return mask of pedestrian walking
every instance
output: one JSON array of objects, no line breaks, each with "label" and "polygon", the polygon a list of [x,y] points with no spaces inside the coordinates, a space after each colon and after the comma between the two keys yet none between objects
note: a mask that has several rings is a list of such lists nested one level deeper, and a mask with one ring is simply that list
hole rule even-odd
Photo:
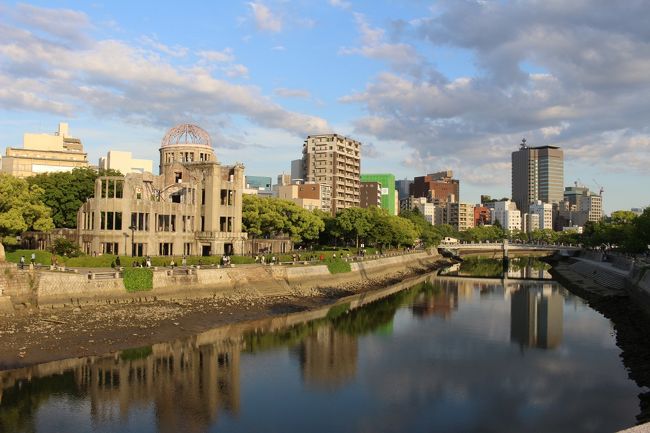
[{"label": "pedestrian walking", "polygon": [[31,256],[31,264],[34,265],[36,261],[36,257],[35,253],[32,253]]},{"label": "pedestrian walking", "polygon": [[20,257],[20,269],[23,270],[24,268],[25,263],[25,259],[24,255]]}]

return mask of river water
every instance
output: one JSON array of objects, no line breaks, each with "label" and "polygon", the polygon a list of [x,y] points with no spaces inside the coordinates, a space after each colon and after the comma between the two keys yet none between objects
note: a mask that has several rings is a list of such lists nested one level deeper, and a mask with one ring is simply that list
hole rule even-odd
[{"label": "river water", "polygon": [[239,332],[217,330],[187,341],[175,341],[97,358],[68,360],[15,371],[0,372],[0,431],[5,432],[366,432],[611,432],[634,425],[639,411],[639,394],[648,391],[631,381],[622,363],[611,323],[552,279],[543,263],[532,260],[516,261],[505,271],[500,262],[471,260],[441,276],[423,277],[411,288],[354,310],[355,301],[339,303],[315,319],[272,331],[256,331],[254,325]]}]

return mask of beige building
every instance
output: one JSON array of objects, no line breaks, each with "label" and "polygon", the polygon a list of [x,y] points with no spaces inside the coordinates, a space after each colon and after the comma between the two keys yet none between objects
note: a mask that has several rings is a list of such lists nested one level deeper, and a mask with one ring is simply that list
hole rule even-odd
[{"label": "beige building", "polygon": [[87,155],[79,138],[69,137],[68,123],[59,123],[58,130],[55,134],[42,134],[24,133],[22,148],[7,147],[5,156],[2,160],[2,172],[21,178],[47,172],[69,171],[78,167],[88,167]]},{"label": "beige building", "polygon": [[301,207],[308,210],[318,209],[329,213],[331,209],[331,187],[326,184],[311,183],[305,184],[296,184],[286,185],[276,185],[277,198],[292,201]]},{"label": "beige building", "polygon": [[145,159],[136,159],[132,157],[132,152],[110,150],[105,157],[100,157],[98,167],[105,170],[111,169],[116,170],[123,174],[136,173],[145,173],[143,172],[153,173],[153,161]]},{"label": "beige building", "polygon": [[463,231],[474,227],[474,205],[469,203],[447,202],[445,208],[445,219],[446,223],[452,226],[459,231]]},{"label": "beige building", "polygon": [[306,183],[324,183],[331,186],[332,190],[331,210],[333,214],[343,209],[351,207],[360,207],[360,165],[361,143],[350,138],[336,134],[324,134],[308,136],[303,145],[303,172]]},{"label": "beige building", "polygon": [[108,253],[138,256],[151,255],[171,256],[176,255],[198,255],[241,254],[245,247],[246,233],[242,233],[242,191],[244,187],[244,167],[240,164],[229,166],[222,165],[217,159],[207,132],[195,125],[184,124],[173,128],[164,136],[160,150],[160,175],[156,176],[150,173],[134,173],[119,177],[99,177],[96,182],[94,197],[83,204],[78,213],[79,244],[85,254]]}]

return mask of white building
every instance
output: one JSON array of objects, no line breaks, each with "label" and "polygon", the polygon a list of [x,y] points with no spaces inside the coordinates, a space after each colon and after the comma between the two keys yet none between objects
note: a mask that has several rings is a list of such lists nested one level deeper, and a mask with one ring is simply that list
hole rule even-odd
[{"label": "white building", "polygon": [[522,231],[529,233],[534,231],[540,228],[540,216],[536,213],[527,213],[529,214],[524,214]]},{"label": "white building", "polygon": [[[539,229],[553,229],[553,208],[552,204],[543,202],[539,200],[529,205],[529,214],[534,214],[538,215],[539,221]],[[528,228],[528,231],[532,231],[533,229]]]},{"label": "white building", "polygon": [[497,220],[503,228],[511,231],[516,230],[521,230],[522,226],[521,212],[517,208],[516,203],[509,200],[493,202],[494,208],[491,214],[491,220],[493,225]]},{"label": "white building", "polygon": [[98,167],[105,170],[111,169],[116,170],[123,174],[138,173],[153,173],[153,161],[145,159],[136,159],[132,157],[132,152],[110,150],[105,157],[100,157]]}]

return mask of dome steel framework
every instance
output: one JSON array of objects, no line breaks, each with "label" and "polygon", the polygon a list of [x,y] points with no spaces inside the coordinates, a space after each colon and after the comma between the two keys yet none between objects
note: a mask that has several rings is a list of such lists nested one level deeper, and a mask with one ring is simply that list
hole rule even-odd
[{"label": "dome steel framework", "polygon": [[161,147],[186,144],[193,145],[201,145],[211,147],[211,139],[207,131],[198,126],[191,124],[181,124],[170,129],[165,135],[162,140]]}]

